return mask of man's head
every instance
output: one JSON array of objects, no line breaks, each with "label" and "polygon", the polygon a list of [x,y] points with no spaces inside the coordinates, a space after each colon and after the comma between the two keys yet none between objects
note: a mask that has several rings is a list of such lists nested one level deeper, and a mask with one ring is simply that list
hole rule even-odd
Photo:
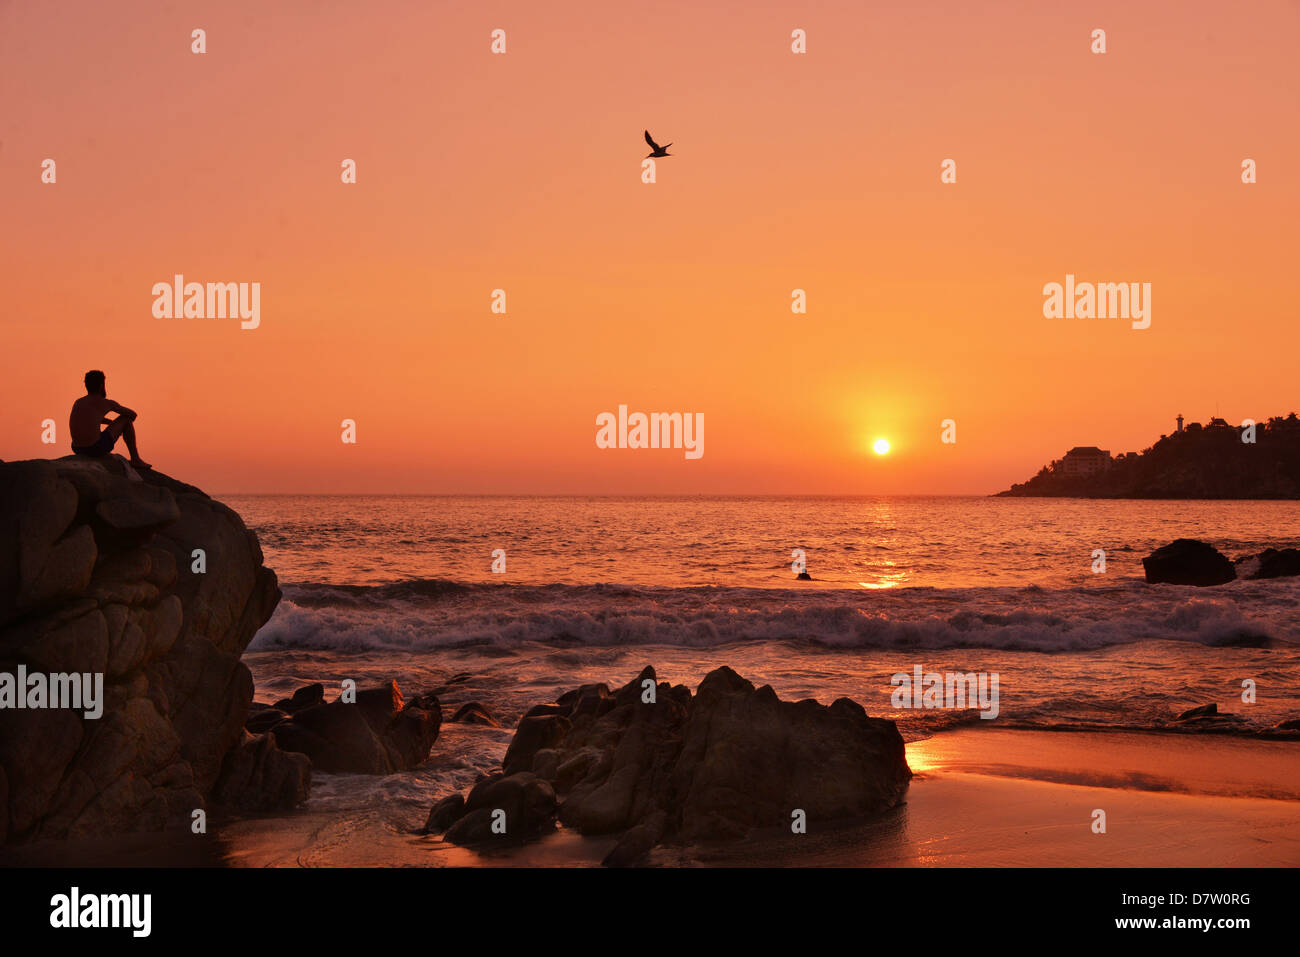
[{"label": "man's head", "polygon": [[102,371],[96,370],[91,370],[86,373],[84,379],[85,386],[88,394],[102,396],[106,396],[105,381],[105,375]]}]

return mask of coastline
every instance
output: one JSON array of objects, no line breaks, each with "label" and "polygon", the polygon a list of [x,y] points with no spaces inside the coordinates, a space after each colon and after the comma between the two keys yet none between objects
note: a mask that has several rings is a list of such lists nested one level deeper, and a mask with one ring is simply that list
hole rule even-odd
[{"label": "coastline", "polygon": [[[907,757],[916,774],[903,805],[867,823],[815,828],[807,835],[793,836],[778,829],[726,844],[657,847],[649,856],[648,866],[1015,867],[1116,867],[1288,867],[1300,865],[1300,768],[1292,743],[1155,734],[958,729],[907,744]],[[2,861],[6,866],[57,866],[70,860],[87,867],[180,865],[233,867],[460,867],[596,866],[617,842],[617,837],[587,838],[562,828],[524,845],[477,850],[458,847],[419,833],[424,806],[395,799],[361,813],[314,809],[315,799],[301,812],[219,822],[207,840],[197,841],[182,833],[125,836],[105,841],[29,845],[7,850]],[[350,775],[318,775],[322,782],[346,791]],[[1093,813],[1106,811],[1107,833],[1092,832]],[[1126,780],[1140,758],[1148,772]]]},{"label": "coastline", "polygon": [[[508,506],[533,531],[511,550],[510,578],[488,570],[448,575],[508,532],[509,519],[475,501],[432,510],[423,500],[369,501],[344,520],[310,500],[262,505],[246,525],[235,511],[156,471],[137,483],[106,465],[64,460],[10,465],[52,519],[44,538],[20,541],[36,553],[91,544],[16,595],[14,608],[39,607],[39,650],[52,663],[67,650],[61,623],[78,614],[77,660],[94,661],[104,620],[114,692],[105,723],[87,725],[55,769],[24,753],[8,764],[11,795],[36,793],[13,832],[36,842],[5,850],[5,862],[269,866],[581,865],[603,861],[613,838],[581,838],[564,828],[510,847],[483,831],[484,804],[446,820],[430,808],[473,804],[465,795],[498,774],[537,773],[543,811],[518,836],[549,827],[554,814],[595,836],[642,826],[623,794],[659,793],[681,763],[688,778],[724,766],[694,831],[675,815],[666,842],[637,863],[815,862],[902,866],[988,858],[1005,865],[1054,855],[1088,864],[1097,854],[1059,813],[1107,795],[1152,860],[1229,861],[1218,849],[1193,858],[1155,837],[1163,820],[1185,818],[1223,847],[1262,863],[1296,860],[1292,842],[1275,837],[1278,822],[1294,829],[1300,786],[1282,765],[1297,742],[1300,654],[1294,627],[1300,579],[1240,580],[1212,590],[1143,582],[1130,573],[1146,546],[1193,518],[1178,510],[1089,509],[1088,527],[1067,509],[978,505],[958,535],[948,504],[814,502],[789,515],[784,507],[714,499],[668,521],[661,505],[567,502],[542,515],[531,501]],[[645,747],[621,778],[590,762],[617,753],[631,684],[648,666],[666,682],[654,719],[665,746]],[[980,703],[896,698],[898,675],[981,675]],[[1214,538],[1238,546],[1269,542],[1296,517],[1289,508],[1219,516]],[[990,850],[981,835],[1013,826],[1006,810],[1070,840],[1023,836]],[[705,744],[688,752],[682,702],[721,672],[695,713]],[[789,722],[815,713],[823,724],[801,727],[804,766],[772,764],[770,754],[791,752]],[[790,579],[786,548],[819,555],[815,588]],[[793,808],[817,823],[812,834],[761,833]],[[596,546],[605,518],[634,544],[611,555]],[[131,765],[99,767],[116,754],[102,740],[123,726]],[[566,748],[589,777],[551,788]],[[1096,541],[1109,544],[1112,562],[1102,578],[1081,559]],[[905,745],[919,775],[901,812],[898,802]],[[737,709],[714,739],[712,718],[720,700]],[[204,807],[207,833],[175,830]],[[731,530],[717,542],[699,535],[702,523]],[[589,716],[616,715],[588,740]],[[726,848],[673,842],[736,837]],[[609,584],[611,569],[649,584]],[[550,742],[532,734],[546,715]],[[1235,827],[1224,800],[1244,808]],[[750,799],[732,818],[733,794]],[[121,782],[96,788],[100,771]],[[745,752],[742,771],[724,765]]]}]

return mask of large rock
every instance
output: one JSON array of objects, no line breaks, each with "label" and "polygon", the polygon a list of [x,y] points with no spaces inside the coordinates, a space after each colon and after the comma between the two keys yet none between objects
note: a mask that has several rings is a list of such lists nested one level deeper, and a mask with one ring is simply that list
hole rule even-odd
[{"label": "large rock", "polygon": [[1178,539],[1168,545],[1162,546],[1142,560],[1147,583],[1168,583],[1185,585],[1208,586],[1231,582],[1237,577],[1233,562],[1209,544],[1194,539]]},{"label": "large rock", "polygon": [[673,825],[679,836],[689,839],[742,834],[752,828],[790,825],[792,809],[804,809],[809,822],[866,817],[895,806],[911,778],[901,737],[892,721],[868,717],[860,704],[843,697],[826,707],[812,700],[781,702],[769,685],[759,689],[727,667],[708,674],[689,707],[690,718],[684,729],[681,753],[672,770],[670,782],[680,815]]},{"label": "large rock", "polygon": [[297,689],[290,698],[280,700],[275,703],[274,708],[289,714],[294,714],[308,708],[324,703],[324,685],[319,682]]},{"label": "large rock", "polygon": [[625,832],[614,849],[610,851],[602,861],[603,866],[614,867],[628,867],[639,863],[661,840],[667,817],[663,811],[655,811],[645,820]]},{"label": "large rock", "polygon": [[424,833],[439,833],[444,831],[464,814],[465,796],[455,792],[435,803],[430,812],[423,830]]},{"label": "large rock", "polygon": [[1277,549],[1268,547],[1262,553],[1237,559],[1235,563],[1237,577],[1245,579],[1267,579],[1300,576],[1300,549],[1292,548]]},{"label": "large rock", "polygon": [[[270,616],[280,596],[275,575],[263,565],[259,543],[235,513],[197,489],[154,470],[131,476],[119,458],[72,458],[0,464],[0,671],[103,675],[103,714],[96,719],[77,709],[0,711],[0,842],[91,835],[164,827],[207,805],[227,757],[240,745],[252,691],[251,675],[238,659],[257,630]],[[206,569],[195,572],[195,550],[202,550]]]},{"label": "large rock", "polygon": [[355,702],[341,700],[306,708],[272,726],[269,731],[282,750],[307,754],[316,771],[385,774],[412,768],[424,761],[438,735],[441,723],[441,711],[437,697],[432,695],[417,696],[406,703],[394,681],[380,687],[357,692]]},{"label": "large rock", "polygon": [[306,801],[310,794],[311,762],[304,754],[283,751],[277,747],[274,738],[268,734],[255,736],[246,734],[243,743],[227,755],[212,796],[215,803],[246,813],[259,813],[291,810]]},{"label": "large rock", "polygon": [[588,685],[562,695],[557,704],[525,715],[503,762],[503,772],[477,784],[461,810],[444,803],[439,809],[440,823],[459,810],[464,816],[451,827],[445,839],[463,843],[487,839],[485,807],[510,805],[500,789],[515,781],[517,789],[547,780],[559,798],[558,819],[585,834],[620,834],[620,842],[605,861],[612,866],[636,863],[659,841],[682,842],[740,837],[758,829],[789,828],[794,811],[802,811],[810,824],[871,817],[899,803],[911,778],[901,737],[893,721],[868,717],[861,706],[843,697],[826,707],[814,701],[782,702],[768,685],[758,689],[726,666],[707,675],[694,696],[687,687],[658,683],[651,667],[615,693],[603,685]]},{"label": "large rock", "polygon": [[503,761],[503,770],[508,774],[532,769],[535,755],[538,751],[555,747],[565,736],[571,728],[570,720],[561,715],[536,715],[526,714],[521,720]]},{"label": "large rock", "polygon": [[557,802],[554,790],[548,782],[529,772],[520,772],[509,775],[499,773],[488,776],[476,784],[462,804],[457,804],[452,797],[443,799],[431,811],[426,831],[435,830],[454,819],[444,836],[444,840],[460,844],[474,844],[492,841],[507,843],[525,840],[553,827]]},{"label": "large rock", "polygon": [[245,723],[245,730],[254,735],[262,734],[270,730],[277,724],[288,719],[289,714],[274,707],[259,708],[254,704],[255,709],[251,712]]}]

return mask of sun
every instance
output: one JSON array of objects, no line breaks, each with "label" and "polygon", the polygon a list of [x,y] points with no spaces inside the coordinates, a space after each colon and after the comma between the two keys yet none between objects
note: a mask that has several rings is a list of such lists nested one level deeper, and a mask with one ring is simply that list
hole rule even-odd
[{"label": "sun", "polygon": [[877,455],[884,455],[888,453],[891,447],[890,443],[887,439],[879,438],[874,441],[872,448]]}]

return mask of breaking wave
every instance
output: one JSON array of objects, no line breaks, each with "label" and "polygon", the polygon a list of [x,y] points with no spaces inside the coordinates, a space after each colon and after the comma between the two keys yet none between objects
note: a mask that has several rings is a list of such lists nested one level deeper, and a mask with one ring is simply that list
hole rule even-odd
[{"label": "breaking wave", "polygon": [[930,649],[975,648],[1070,652],[1151,639],[1179,640],[1210,646],[1267,646],[1275,642],[1300,643],[1300,581],[1239,582],[1209,590],[1126,582],[1104,587],[1052,589],[1029,587],[815,591],[737,587],[649,587],[614,585],[521,585],[466,583],[439,579],[418,579],[373,586],[290,584],[272,619],[259,632],[249,649],[418,650],[479,645],[515,646],[532,642],[596,646],[656,644],[708,647],[739,642],[802,641],[834,648]]}]

